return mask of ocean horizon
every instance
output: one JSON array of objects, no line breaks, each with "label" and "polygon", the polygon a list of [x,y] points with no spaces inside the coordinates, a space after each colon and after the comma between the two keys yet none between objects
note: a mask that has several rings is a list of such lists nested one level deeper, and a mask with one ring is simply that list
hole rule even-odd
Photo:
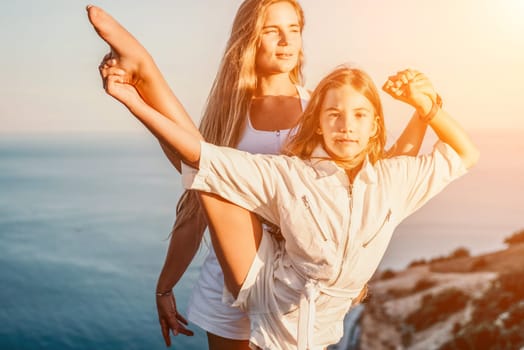
[{"label": "ocean horizon", "polygon": [[[129,135],[0,135],[0,301],[0,321],[4,326],[0,331],[0,349],[165,349],[158,323],[154,295],[156,280],[164,259],[176,204],[182,190],[179,177],[163,155],[157,143],[144,133]],[[473,255],[504,248],[503,239],[524,227],[524,159],[521,155],[524,145],[517,132],[486,132],[476,137],[482,153],[480,164],[403,223],[397,230],[380,268],[401,269],[414,260],[431,258],[451,253],[456,247],[466,247]],[[175,290],[179,310],[184,314],[191,289],[206,253],[205,244]],[[174,337],[172,349],[204,349],[207,343],[205,333],[193,325],[194,337]]]}]

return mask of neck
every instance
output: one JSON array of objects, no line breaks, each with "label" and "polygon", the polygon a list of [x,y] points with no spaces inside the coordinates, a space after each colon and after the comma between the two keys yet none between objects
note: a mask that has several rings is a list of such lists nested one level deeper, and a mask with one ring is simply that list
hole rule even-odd
[{"label": "neck", "polygon": [[353,184],[355,178],[358,173],[361,170],[363,163],[362,161],[361,163],[354,167],[349,168],[345,168],[345,171],[349,179],[351,184]]},{"label": "neck", "polygon": [[296,96],[297,92],[296,88],[294,84],[290,79],[288,73],[281,73],[283,74],[261,75],[258,76],[257,87],[255,92],[255,96]]},{"label": "neck", "polygon": [[344,169],[350,181],[350,183],[353,183],[356,176],[362,168],[366,156],[363,152],[352,159],[348,160],[334,160],[338,165]]}]

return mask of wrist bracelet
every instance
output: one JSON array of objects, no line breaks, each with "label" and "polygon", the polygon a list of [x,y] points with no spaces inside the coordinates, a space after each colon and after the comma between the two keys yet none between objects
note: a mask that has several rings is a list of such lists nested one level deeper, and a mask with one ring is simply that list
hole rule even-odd
[{"label": "wrist bracelet", "polygon": [[441,108],[443,104],[441,97],[437,93],[436,97],[436,101],[432,101],[432,105],[431,109],[427,115],[423,116],[419,115],[420,119],[425,123],[430,123],[433,118],[435,117],[437,113]]},{"label": "wrist bracelet", "polygon": [[162,292],[156,292],[156,296],[159,297],[169,296],[172,295],[172,290],[168,290],[170,291]]}]

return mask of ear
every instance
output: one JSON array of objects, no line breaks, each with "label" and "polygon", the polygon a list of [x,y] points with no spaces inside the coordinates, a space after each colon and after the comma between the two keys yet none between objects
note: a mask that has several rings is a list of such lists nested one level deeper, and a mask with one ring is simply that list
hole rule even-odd
[{"label": "ear", "polygon": [[316,131],[316,134],[321,135],[322,135],[322,131],[320,127],[318,127]]}]

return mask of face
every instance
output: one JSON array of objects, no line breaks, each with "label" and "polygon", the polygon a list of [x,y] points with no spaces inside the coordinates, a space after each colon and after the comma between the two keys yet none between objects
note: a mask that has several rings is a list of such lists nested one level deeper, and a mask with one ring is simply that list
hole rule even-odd
[{"label": "face", "polygon": [[301,30],[297,13],[292,5],[285,1],[272,4],[268,7],[264,21],[256,56],[256,65],[258,74],[268,75],[284,73],[289,73],[297,66],[302,44]]},{"label": "face", "polygon": [[377,128],[375,109],[371,103],[367,98],[352,87],[347,85],[337,88],[333,88],[327,91],[320,109],[319,127],[317,133],[322,135],[325,149],[332,158],[340,160],[350,160],[357,156],[368,144],[371,137],[375,135]]}]

